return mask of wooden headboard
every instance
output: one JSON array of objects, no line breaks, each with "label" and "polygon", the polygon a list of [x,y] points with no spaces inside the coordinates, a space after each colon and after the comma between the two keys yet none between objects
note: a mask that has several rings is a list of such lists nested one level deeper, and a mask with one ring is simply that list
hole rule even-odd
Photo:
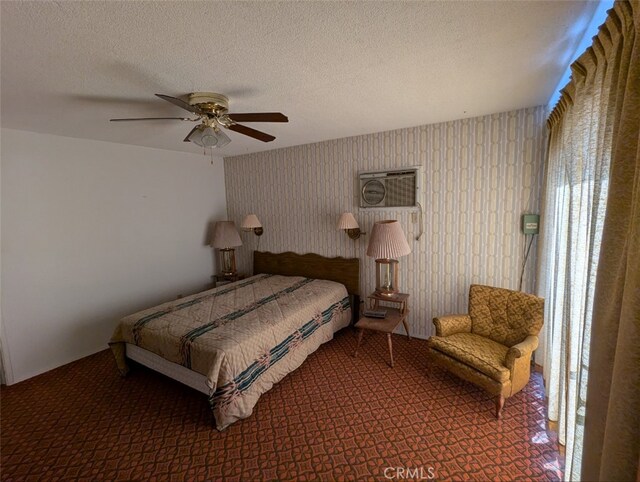
[{"label": "wooden headboard", "polygon": [[291,252],[277,253],[254,251],[253,264],[253,275],[264,273],[288,276],[301,276],[309,278],[324,279],[338,282],[344,285],[350,295],[359,296],[359,259],[338,257],[330,258],[311,253],[302,255]]}]

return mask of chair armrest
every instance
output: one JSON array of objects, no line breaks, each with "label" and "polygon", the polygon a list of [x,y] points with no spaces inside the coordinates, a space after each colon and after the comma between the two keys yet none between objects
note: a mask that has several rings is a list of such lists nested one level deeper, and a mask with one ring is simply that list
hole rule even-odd
[{"label": "chair armrest", "polygon": [[436,336],[447,336],[459,333],[470,333],[472,324],[471,319],[469,315],[446,315],[448,316],[437,317],[432,320],[436,328]]},{"label": "chair armrest", "polygon": [[505,366],[510,369],[512,369],[514,365],[515,360],[522,357],[526,356],[530,357],[533,352],[538,346],[538,336],[529,335],[521,342],[509,348],[509,349],[505,357]]}]

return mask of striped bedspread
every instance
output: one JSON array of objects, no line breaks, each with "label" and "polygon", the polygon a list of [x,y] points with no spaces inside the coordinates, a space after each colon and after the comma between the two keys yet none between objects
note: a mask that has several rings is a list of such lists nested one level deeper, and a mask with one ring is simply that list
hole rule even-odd
[{"label": "striped bedspread", "polygon": [[333,333],[349,324],[351,313],[345,286],[331,281],[263,274],[225,286],[157,306],[126,317],[120,321],[110,343],[120,370],[124,375],[128,371],[125,355],[125,343],[131,343],[206,376],[210,391],[209,399],[216,421],[217,428],[221,431],[236,420],[250,416],[260,396],[298,366],[323,343],[333,338]]}]

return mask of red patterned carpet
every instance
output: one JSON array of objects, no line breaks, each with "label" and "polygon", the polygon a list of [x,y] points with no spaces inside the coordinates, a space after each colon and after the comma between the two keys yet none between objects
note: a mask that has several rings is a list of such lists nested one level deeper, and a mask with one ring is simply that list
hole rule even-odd
[{"label": "red patterned carpet", "polygon": [[366,337],[358,359],[350,357],[356,342],[352,331],[346,330],[323,346],[298,369],[261,398],[251,418],[233,424],[224,433],[214,430],[206,396],[139,366],[125,380],[119,377],[109,351],[104,351],[16,385],[1,388],[1,480],[164,480],[169,479],[192,480],[333,480],[427,478],[433,475],[438,480],[556,480],[561,478],[562,463],[555,442],[545,430],[545,414],[540,376],[536,374],[527,388],[506,402],[502,421],[493,418],[493,403],[484,392],[429,365],[425,358],[426,342],[394,336],[395,369],[386,366],[386,337],[375,334]]}]

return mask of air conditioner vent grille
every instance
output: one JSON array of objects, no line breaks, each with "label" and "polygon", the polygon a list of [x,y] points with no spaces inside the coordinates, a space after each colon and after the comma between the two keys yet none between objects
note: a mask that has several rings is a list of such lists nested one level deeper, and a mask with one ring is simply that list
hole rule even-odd
[{"label": "air conditioner vent grille", "polygon": [[381,172],[364,172],[359,174],[360,196],[360,207],[412,207],[417,205],[418,185],[418,169],[404,170]]}]

